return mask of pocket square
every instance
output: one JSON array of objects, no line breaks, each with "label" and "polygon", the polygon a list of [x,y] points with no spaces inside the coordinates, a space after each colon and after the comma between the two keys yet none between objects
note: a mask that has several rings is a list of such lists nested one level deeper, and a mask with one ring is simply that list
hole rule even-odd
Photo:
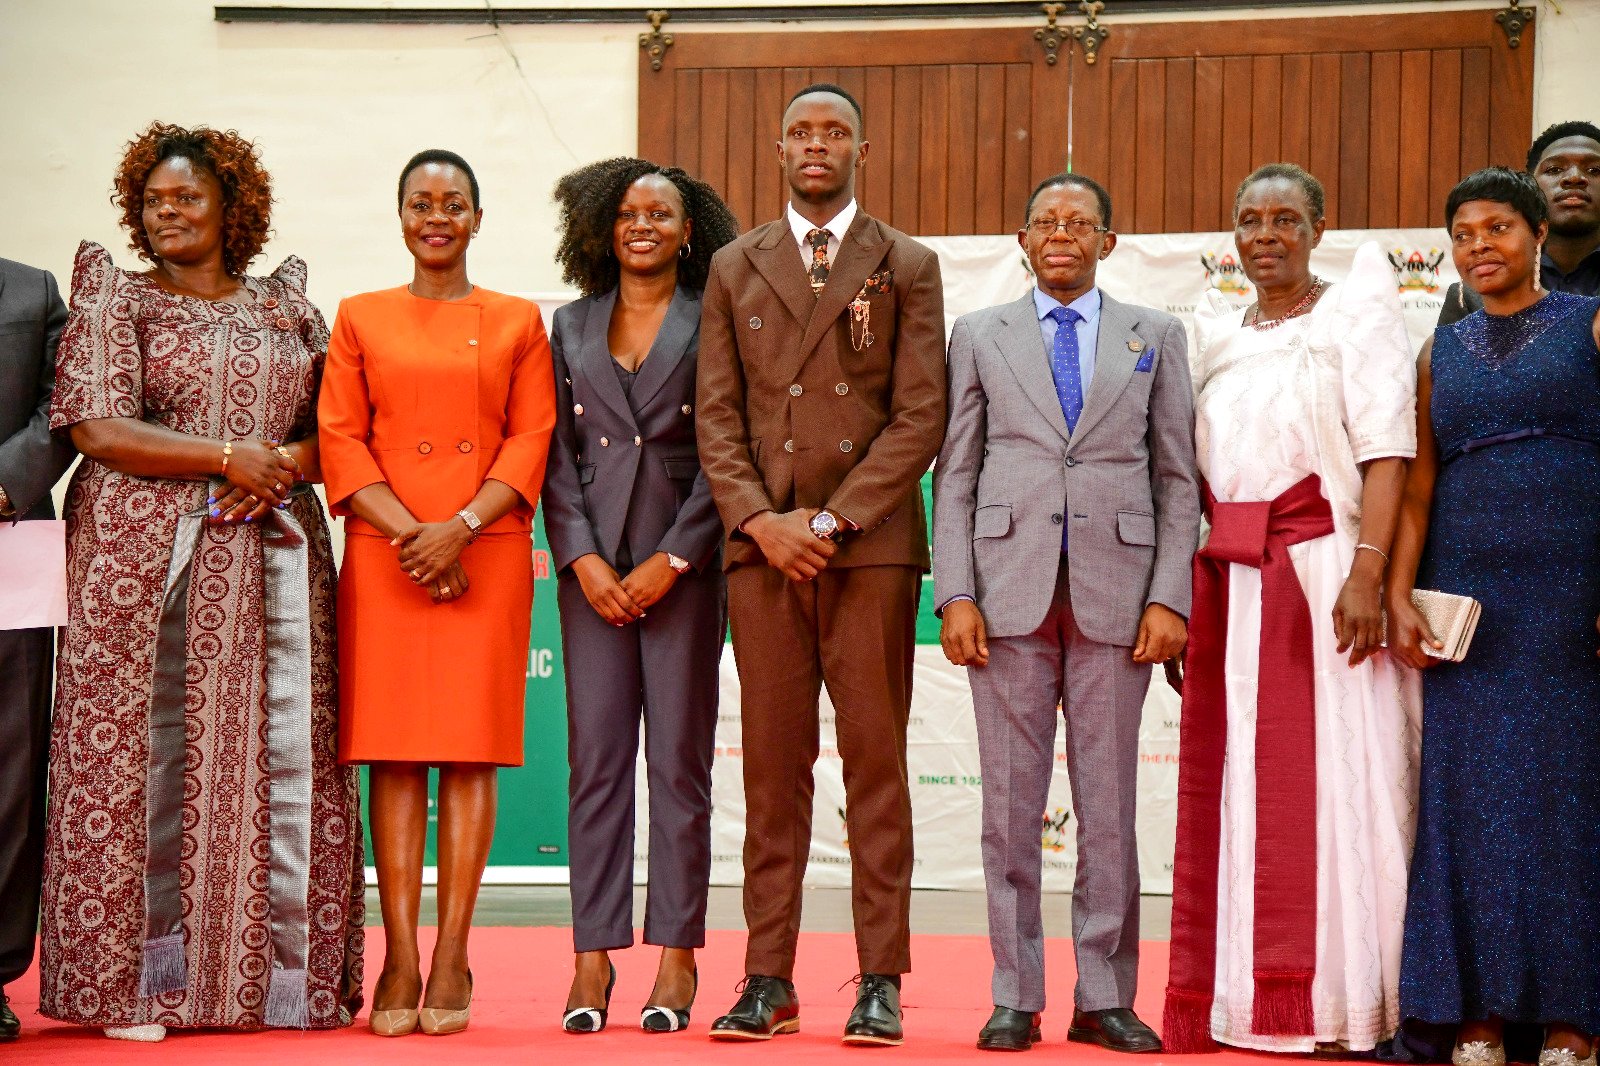
[{"label": "pocket square", "polygon": [[873,274],[867,278],[858,294],[858,299],[863,298],[870,294],[887,294],[893,291],[894,273],[893,269],[887,269]]},{"label": "pocket square", "polygon": [[1144,373],[1152,372],[1157,349],[1153,346],[1147,346],[1134,367],[1135,372]]}]

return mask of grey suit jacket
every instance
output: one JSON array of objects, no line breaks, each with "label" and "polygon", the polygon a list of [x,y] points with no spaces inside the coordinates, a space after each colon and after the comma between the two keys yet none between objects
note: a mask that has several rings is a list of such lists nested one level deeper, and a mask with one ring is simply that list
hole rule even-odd
[{"label": "grey suit jacket", "polygon": [[75,453],[68,437],[51,435],[48,419],[55,374],[56,349],[68,315],[51,273],[0,258],[0,482],[20,519],[54,518],[50,490],[72,463]]},{"label": "grey suit jacket", "polygon": [[633,411],[614,368],[606,337],[617,291],[576,301],[555,311],[551,334],[557,398],[557,418],[542,497],[547,534],[558,573],[584,554],[597,553],[614,567],[625,532],[629,537],[628,551],[636,565],[658,550],[687,559],[698,571],[716,560],[723,530],[697,452],[694,412],[701,296],[679,287],[633,386]]},{"label": "grey suit jacket", "polygon": [[1192,560],[1199,534],[1200,494],[1194,447],[1194,412],[1184,329],[1174,316],[1120,302],[1103,292],[1096,367],[1075,432],[1069,435],[1053,383],[1031,292],[1016,302],[963,315],[954,325],[948,359],[950,408],[946,439],[935,469],[934,536],[935,603],[941,606],[958,594],[974,597],[992,637],[1028,634],[1040,625],[1050,605],[1065,523],[1071,601],[1076,623],[1090,640],[1133,646],[1144,607],[1158,602],[1187,617],[1190,609]]}]

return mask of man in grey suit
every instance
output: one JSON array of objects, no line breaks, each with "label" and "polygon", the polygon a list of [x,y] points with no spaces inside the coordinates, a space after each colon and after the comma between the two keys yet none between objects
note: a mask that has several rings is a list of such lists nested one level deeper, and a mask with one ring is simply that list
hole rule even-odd
[{"label": "man in grey suit", "polygon": [[1058,706],[1063,709],[1078,849],[1073,922],[1078,979],[1070,1038],[1128,1052],[1160,1051],[1160,1040],[1133,1012],[1139,932],[1139,865],[1134,833],[1140,714],[1154,663],[1166,663],[1183,649],[1201,507],[1193,438],[1194,416],[1184,330],[1172,315],[1119,302],[1095,287],[1096,265],[1115,248],[1109,195],[1089,178],[1061,173],[1035,188],[1019,238],[1037,286],[1016,302],[964,315],[954,326],[948,360],[950,404],[946,439],[935,469],[934,572],[944,651],[952,663],[970,667],[983,785],[983,850],[992,952],[994,1014],[978,1037],[981,1050],[1025,1050],[1040,1039],[1039,1016],[1044,1006],[1040,831],[1053,768]]},{"label": "man in grey suit", "polygon": [[[38,912],[44,831],[45,768],[48,743],[53,635],[52,629],[0,630],[0,1040],[15,1040],[21,1026],[4,997],[4,987],[27,971],[32,961]],[[55,518],[49,491],[71,463],[74,452],[68,440],[50,435],[48,421],[57,346],[67,316],[53,276],[46,272],[0,258],[0,523]]]}]

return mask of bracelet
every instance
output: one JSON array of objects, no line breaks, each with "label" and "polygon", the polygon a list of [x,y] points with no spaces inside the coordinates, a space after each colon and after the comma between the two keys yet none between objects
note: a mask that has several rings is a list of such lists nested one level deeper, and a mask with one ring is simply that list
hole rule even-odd
[{"label": "bracelet", "polygon": [[1355,550],[1359,550],[1364,549],[1372,551],[1381,556],[1386,564],[1390,561],[1387,553],[1373,545],[1364,543],[1357,543]]},{"label": "bracelet", "polygon": [[234,442],[231,439],[223,444],[223,460],[221,470],[221,476],[226,477],[228,467],[233,451]]},{"label": "bracelet", "polygon": [[274,446],[277,453],[283,458],[288,460],[296,469],[296,482],[305,480],[303,469],[299,463],[288,450],[286,446],[280,444]]}]

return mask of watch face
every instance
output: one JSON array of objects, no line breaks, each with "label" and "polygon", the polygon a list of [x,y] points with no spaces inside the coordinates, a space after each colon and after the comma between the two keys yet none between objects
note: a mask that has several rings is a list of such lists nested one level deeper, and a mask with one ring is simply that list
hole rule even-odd
[{"label": "watch face", "polygon": [[824,511],[813,517],[810,522],[811,531],[817,536],[825,538],[830,537],[837,532],[838,524],[834,514]]}]

